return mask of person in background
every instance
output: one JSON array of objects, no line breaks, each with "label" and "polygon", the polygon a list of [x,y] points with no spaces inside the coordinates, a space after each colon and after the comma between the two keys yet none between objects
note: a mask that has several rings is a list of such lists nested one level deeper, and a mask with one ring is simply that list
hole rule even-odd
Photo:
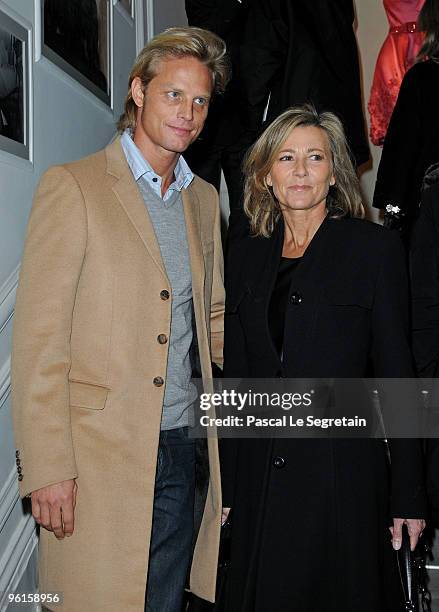
[{"label": "person in background", "polygon": [[223,96],[216,97],[209,111],[209,115],[204,128],[198,139],[191,145],[185,155],[191,167],[198,175],[215,186],[220,192],[221,174],[222,169],[227,186],[230,211],[242,210],[243,177],[242,172],[243,146],[241,141],[244,135],[244,129],[242,117],[243,113],[240,95],[239,58],[239,49],[242,39],[242,34],[252,0],[244,0],[240,2],[236,0],[185,0],[185,7],[189,25],[204,28],[218,34],[226,43],[227,51],[232,70],[232,77]]},{"label": "person in background", "polygon": [[385,226],[402,230],[404,235],[408,237],[418,213],[423,179],[430,166],[439,162],[439,118],[437,114],[439,103],[439,0],[426,0],[420,12],[418,20],[418,29],[424,32],[425,38],[416,63],[404,77],[386,135],[378,170],[372,205],[384,211]]},{"label": "person in background", "polygon": [[243,101],[243,118],[248,135],[248,145],[252,144],[261,131],[265,108],[268,104],[266,119],[267,125],[288,107],[299,104],[311,103],[318,109],[331,110],[342,119],[356,165],[360,165],[370,159],[362,106],[357,44],[353,27],[355,16],[352,0],[309,2],[305,0],[290,2],[283,0],[253,0],[243,32],[239,55],[239,71]]},{"label": "person in background", "polygon": [[368,106],[370,117],[370,139],[376,146],[382,146],[403,78],[408,69],[414,64],[423,42],[423,34],[418,30],[416,21],[425,0],[410,0],[403,2],[399,0],[384,0],[383,2],[389,24],[389,31],[379,53],[375,68]]}]

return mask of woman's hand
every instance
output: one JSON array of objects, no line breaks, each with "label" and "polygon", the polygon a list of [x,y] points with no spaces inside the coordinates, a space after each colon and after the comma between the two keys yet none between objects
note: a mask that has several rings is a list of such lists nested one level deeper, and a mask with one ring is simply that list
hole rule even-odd
[{"label": "woman's hand", "polygon": [[231,508],[222,508],[222,514],[221,521],[221,525],[224,525],[228,518]]},{"label": "woman's hand", "polygon": [[402,525],[406,524],[408,529],[408,533],[410,537],[410,547],[412,552],[414,550],[426,524],[424,519],[413,519],[393,518],[393,527],[389,527],[392,534],[392,545],[395,551],[401,549],[402,537]]}]

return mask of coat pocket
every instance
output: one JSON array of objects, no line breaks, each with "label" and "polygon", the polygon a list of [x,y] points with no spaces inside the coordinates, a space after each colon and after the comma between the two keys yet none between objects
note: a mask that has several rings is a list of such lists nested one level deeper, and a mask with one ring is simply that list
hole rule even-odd
[{"label": "coat pocket", "polygon": [[372,310],[374,296],[373,291],[363,286],[359,286],[354,282],[351,283],[347,282],[344,286],[340,285],[335,286],[327,286],[324,292],[328,303],[335,306],[354,306]]},{"label": "coat pocket", "polygon": [[80,407],[95,410],[102,410],[105,406],[106,401],[109,390],[109,388],[104,386],[79,381],[69,380],[70,398],[70,405],[74,407]]}]

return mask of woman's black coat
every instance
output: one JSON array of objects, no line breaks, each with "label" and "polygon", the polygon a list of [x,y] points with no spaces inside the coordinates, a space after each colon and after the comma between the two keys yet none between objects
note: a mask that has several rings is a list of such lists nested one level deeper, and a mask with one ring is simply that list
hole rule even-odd
[{"label": "woman's black coat", "polygon": [[[232,506],[232,559],[229,578],[226,612],[389,612],[400,609],[399,588],[388,529],[389,517],[421,518],[425,513],[421,447],[415,440],[394,440],[391,444],[393,471],[390,480],[385,443],[378,439],[305,440],[291,439],[222,441],[223,506]],[[369,222],[355,219],[326,220],[313,238],[294,277],[286,314],[283,374],[287,377],[362,377],[367,375],[371,363],[376,377],[413,377],[412,360],[409,347],[407,282],[403,250],[398,235]],[[228,247],[224,377],[275,377],[281,366],[269,334],[267,311],[283,246],[283,223],[279,222],[271,239],[248,237],[248,231],[236,232]]]}]

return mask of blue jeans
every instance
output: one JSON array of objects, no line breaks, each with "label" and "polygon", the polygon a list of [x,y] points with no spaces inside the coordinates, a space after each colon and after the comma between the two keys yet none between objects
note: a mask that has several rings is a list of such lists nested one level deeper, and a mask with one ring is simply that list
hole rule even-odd
[{"label": "blue jeans", "polygon": [[181,612],[184,591],[191,554],[194,526],[195,467],[195,439],[188,439],[188,427],[161,431],[158,452],[150,552],[145,608],[146,612]]}]

